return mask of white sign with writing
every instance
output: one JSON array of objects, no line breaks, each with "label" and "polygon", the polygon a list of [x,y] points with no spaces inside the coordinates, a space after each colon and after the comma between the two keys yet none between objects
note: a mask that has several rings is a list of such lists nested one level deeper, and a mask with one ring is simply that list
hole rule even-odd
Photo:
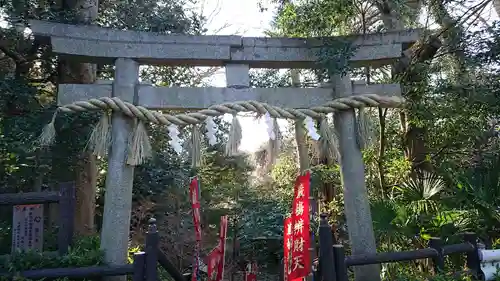
[{"label": "white sign with writing", "polygon": [[12,239],[12,252],[19,251],[24,251],[28,250],[41,251],[43,250],[43,204],[33,204],[31,205],[17,205],[13,207]]}]

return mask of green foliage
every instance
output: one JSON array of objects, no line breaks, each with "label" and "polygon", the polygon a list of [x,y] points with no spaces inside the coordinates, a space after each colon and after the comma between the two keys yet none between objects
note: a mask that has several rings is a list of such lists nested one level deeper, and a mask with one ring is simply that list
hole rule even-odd
[{"label": "green foliage", "polygon": [[454,276],[451,274],[436,274],[438,275],[421,273],[422,272],[408,270],[403,267],[402,266],[400,272],[392,276],[388,276],[381,280],[401,281],[476,281],[470,276],[466,275]]},{"label": "green foliage", "polygon": [[[78,268],[105,265],[104,260],[104,254],[100,248],[100,240],[98,236],[89,236],[76,239],[66,255],[62,256],[51,254],[43,254],[36,252],[19,252],[12,255],[3,261],[2,268],[8,269],[8,272],[13,273],[29,270],[56,268]],[[134,253],[144,250],[140,247],[132,247],[128,249],[128,262],[132,264]],[[162,280],[172,280],[172,277],[160,266],[158,266],[158,272]],[[67,278],[59,278],[54,280],[65,281],[70,280]]]},{"label": "green foliage", "polygon": [[[78,171],[78,162],[86,146],[89,134],[97,120],[97,114],[61,114],[56,123],[57,135],[56,144],[48,149],[39,149],[35,142],[43,126],[48,123],[55,109],[56,84],[60,81],[60,71],[58,58],[51,52],[49,42],[32,37],[24,37],[13,27],[20,22],[27,23],[28,19],[37,19],[68,23],[78,23],[77,14],[66,6],[72,1],[63,1],[58,5],[50,5],[37,1],[5,1],[2,5],[2,18],[11,25],[1,28],[2,42],[0,73],[0,155],[0,192],[24,192],[50,188],[63,181],[74,181]],[[163,127],[150,126],[150,134],[155,155],[149,163],[135,169],[134,193],[131,229],[134,243],[141,238],[145,221],[152,216],[163,219],[182,215],[186,221],[190,222],[187,212],[187,182],[192,173],[185,155],[176,155],[168,144],[168,136]],[[190,0],[179,0],[166,3],[155,1],[99,1],[99,16],[93,24],[123,30],[151,31],[166,34],[205,34],[205,19],[188,7],[195,3]],[[200,84],[203,73],[188,67],[155,67],[142,67],[140,75],[143,80],[159,85],[195,86]],[[97,191],[96,225],[101,225],[100,220],[102,213],[106,162],[103,158],[98,164],[99,177]],[[98,64],[97,69],[97,79],[110,79],[115,74],[112,65]],[[172,240],[166,238],[168,244],[175,244],[174,238],[188,236],[180,229],[165,230]],[[2,233],[9,233],[10,212],[1,212]],[[226,124],[216,120],[221,129],[218,137],[222,141]],[[10,248],[10,237],[5,237],[0,248]],[[169,252],[175,255],[180,251],[176,249]],[[188,140],[190,135],[180,136]],[[173,256],[172,260],[178,260],[178,256]],[[171,202],[180,202],[179,206]],[[170,221],[166,225],[175,225]]]},{"label": "green foliage", "polygon": [[445,187],[444,183],[438,176],[431,174],[425,173],[421,176],[416,178],[412,178],[405,182],[404,181],[400,187],[395,187],[398,192],[394,195],[400,198],[402,204],[406,203],[409,213],[415,216],[411,219],[420,219],[424,216],[435,216],[439,211],[438,195]]},{"label": "green foliage", "polygon": [[100,1],[99,14],[99,25],[121,29],[126,29],[158,32],[170,34],[171,33],[176,34],[195,33],[200,34],[206,32],[202,27],[204,19],[192,11],[185,8],[186,5],[196,3],[192,0],[181,0],[177,1],[170,1],[167,3],[162,3],[155,1],[144,1],[132,3],[117,1]]},{"label": "green foliage", "polygon": [[250,72],[250,87],[291,87],[291,81],[288,73],[284,74],[277,69],[268,69],[257,71],[252,69]]},{"label": "green foliage", "polygon": [[[462,231],[476,231],[487,245],[497,242],[499,217],[497,207],[499,174],[498,159],[498,101],[500,85],[498,68],[500,44],[500,31],[498,23],[493,23],[489,28],[476,32],[464,33],[456,47],[465,46],[466,68],[471,79],[458,81],[454,78],[453,58],[440,54],[425,63],[413,63],[398,77],[391,78],[390,68],[350,69],[354,77],[377,83],[389,83],[396,79],[404,85],[403,92],[409,103],[404,111],[367,111],[370,116],[380,122],[374,122],[378,137],[374,146],[363,151],[366,168],[366,181],[370,198],[371,210],[379,251],[399,251],[425,247],[430,236],[439,236],[449,243],[458,242]],[[390,12],[403,13],[403,21],[411,20],[410,25],[417,26],[415,19],[419,17],[399,1],[386,1],[388,5],[371,6],[364,2],[325,1],[277,1],[278,9],[271,34],[275,36],[290,36],[295,37],[340,35],[347,30],[367,31],[380,29],[380,22],[366,20],[373,14]],[[327,43],[330,48],[320,50],[319,62],[328,74],[336,74],[346,70],[349,53],[355,51],[345,42],[336,41]],[[428,267],[412,263],[407,270],[399,264],[384,266],[387,280],[455,280],[448,276],[436,276],[431,278],[418,273],[417,268]],[[296,171],[294,155],[284,155],[272,171],[273,184],[283,189],[292,187]],[[347,224],[343,218],[342,191],[339,187],[330,203],[323,206],[333,218],[340,240],[348,244],[347,233],[338,230],[347,229]],[[424,151],[424,160],[429,162],[432,168],[426,173],[416,173],[414,167],[422,160],[413,158],[417,150]],[[463,264],[463,259],[449,258],[450,269],[459,270]],[[319,73],[308,73],[316,82],[325,80],[325,74]],[[450,8],[450,4],[442,3],[441,15]],[[332,172],[333,182],[340,181],[339,176]],[[419,135],[413,129],[422,129],[423,133]],[[314,182],[315,189],[321,185]],[[411,139],[416,136],[422,139]]]},{"label": "green foliage", "polygon": [[[94,237],[90,236],[85,238],[77,239],[66,255],[62,256],[54,255],[48,255],[35,252],[23,252],[12,254],[9,259],[6,259],[2,267],[8,270],[8,272],[14,273],[22,271],[38,269],[51,268],[85,267],[103,265],[103,254],[100,248],[98,237]],[[67,280],[67,278],[56,279],[59,280]]]},{"label": "green foliage", "polygon": [[[57,83],[59,78],[57,59],[44,42],[21,36],[11,25],[1,30],[6,44],[4,51],[5,55],[1,69],[2,81],[0,85],[0,119],[2,123],[0,134],[0,185],[10,188],[2,192],[32,191],[39,188],[39,183],[48,185],[63,181],[72,181],[77,172],[76,167],[82,151],[85,149],[90,131],[97,120],[97,114],[81,114],[77,115],[63,114],[65,118],[58,118],[56,125],[57,131],[57,143],[49,150],[42,150],[37,148],[35,141],[43,126],[49,122],[54,109],[55,94],[53,85]],[[206,31],[202,28],[204,19],[192,11],[184,8],[193,1],[171,1],[166,4],[155,1],[144,1],[131,3],[107,1],[100,1],[98,24],[107,27],[151,31],[166,33],[179,33],[200,34]],[[6,22],[14,25],[32,18],[64,22],[75,22],[75,13],[66,9],[61,9],[48,5],[42,5],[36,1],[23,1],[24,5],[17,5],[17,1],[6,1],[2,7]],[[149,67],[141,71],[142,78],[160,84],[175,85],[200,84],[194,71],[188,68]],[[108,78],[113,76],[112,66],[99,65],[98,78]],[[162,173],[163,169],[157,169],[136,177],[143,178],[165,177]],[[145,189],[143,193],[148,193],[151,187],[136,185],[136,189]],[[155,158],[155,163],[159,164],[159,159],[168,161],[168,157]],[[31,70],[35,60],[39,67]],[[180,170],[185,169],[179,164],[173,164]],[[171,165],[163,163],[162,168]],[[165,184],[164,179],[157,184]],[[104,169],[105,165],[101,164],[100,169]],[[170,167],[164,170],[173,171]],[[139,171],[146,173],[144,169]]]},{"label": "green foliage", "polygon": [[460,173],[453,173],[454,177],[454,185],[451,190],[453,197],[446,203],[451,206],[465,211],[464,218],[468,218],[462,223],[470,228],[474,228],[483,238],[491,237],[490,239],[496,240],[496,233],[500,225],[500,215],[497,207],[499,203],[498,200],[498,195],[500,191],[499,178],[498,172],[500,168],[499,154],[495,152],[490,155],[486,155],[471,167],[460,171]]},{"label": "green foliage", "polygon": [[0,100],[0,119],[2,123],[0,134],[0,162],[1,170],[4,172],[0,178],[0,184],[10,188],[12,193],[22,190],[22,186],[33,185],[30,178],[22,176],[28,174],[36,174],[36,169],[41,165],[47,165],[47,159],[37,151],[34,145],[39,129],[45,120],[44,115],[44,111],[36,98],[39,93],[36,87],[32,86],[27,80],[7,78],[0,81],[0,94],[2,98]]},{"label": "green foliage", "polygon": [[313,1],[290,1],[281,6],[276,19],[276,28],[290,36],[294,37],[321,36],[330,36],[339,31],[335,27],[339,26],[348,18],[354,14],[354,1],[342,0],[315,0]]},{"label": "green foliage", "polygon": [[275,166],[271,172],[272,177],[277,186],[281,188],[290,190],[290,195],[291,197],[293,190],[290,189],[290,185],[295,182],[295,180],[297,173],[296,160],[293,155],[285,155],[280,158]]},{"label": "green foliage", "polygon": [[319,58],[318,63],[321,68],[325,69],[325,73],[323,73],[323,79],[327,79],[327,78],[337,74],[346,75],[349,69],[349,61],[356,51],[355,49],[350,41],[339,39],[326,38],[322,40],[325,47],[320,47],[317,55]]},{"label": "green foliage", "polygon": [[349,60],[354,54],[356,49],[348,39],[333,38],[331,36],[344,34],[337,27],[343,25],[345,21],[355,13],[355,5],[353,1],[345,0],[315,0],[313,1],[285,1],[280,6],[274,22],[275,35],[284,35],[292,37],[322,37],[322,47],[315,48],[319,59],[318,64],[321,70],[317,74],[321,80],[325,80],[330,75],[347,73]]}]

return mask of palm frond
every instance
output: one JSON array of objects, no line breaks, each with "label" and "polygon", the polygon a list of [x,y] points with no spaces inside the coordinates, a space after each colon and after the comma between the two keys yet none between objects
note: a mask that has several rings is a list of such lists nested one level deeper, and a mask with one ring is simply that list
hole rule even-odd
[{"label": "palm frond", "polygon": [[424,214],[432,214],[439,211],[439,206],[438,197],[439,193],[445,189],[445,183],[440,177],[432,173],[427,172],[423,172],[418,176],[407,180],[400,185],[395,187],[398,199],[405,203],[409,211],[411,212],[410,217],[418,217]]}]

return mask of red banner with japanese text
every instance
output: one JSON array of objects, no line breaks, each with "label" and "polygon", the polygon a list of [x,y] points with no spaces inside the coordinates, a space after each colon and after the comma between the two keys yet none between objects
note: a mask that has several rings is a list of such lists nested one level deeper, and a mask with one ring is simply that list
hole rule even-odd
[{"label": "red banner with japanese text", "polygon": [[246,267],[245,274],[245,281],[256,281],[257,279],[257,263],[255,262],[249,262]]},{"label": "red banner with japanese text", "polygon": [[221,253],[219,245],[218,245],[208,254],[207,259],[207,265],[208,280],[211,281],[215,281],[217,277],[218,267],[219,264],[221,260]]},{"label": "red banner with japanese text", "polygon": [[201,237],[201,227],[200,204],[200,197],[199,182],[197,177],[195,177],[191,180],[190,187],[190,200],[192,205],[193,221],[194,226],[195,230],[195,236],[196,240],[194,258],[192,270],[193,269],[191,281],[200,281],[200,259]]},{"label": "red banner with japanese text", "polygon": [[292,219],[293,218],[289,217],[284,219],[284,252],[283,267],[284,271],[283,278],[284,276],[284,281],[288,281],[289,270],[291,259],[292,236]]},{"label": "red banner with japanese text", "polygon": [[298,176],[294,188],[294,196],[292,210],[292,214],[288,222],[285,219],[285,236],[288,240],[285,240],[285,249],[287,255],[285,276],[287,281],[293,281],[293,280],[306,277],[311,271],[311,265],[309,247],[310,249],[310,226],[309,205],[310,177],[310,173],[306,171],[305,175]]},{"label": "red banner with japanese text", "polygon": [[226,240],[228,224],[228,217],[228,215],[221,216],[220,224],[219,241],[219,246],[221,258],[218,265],[216,281],[222,281],[224,275],[225,259]]}]

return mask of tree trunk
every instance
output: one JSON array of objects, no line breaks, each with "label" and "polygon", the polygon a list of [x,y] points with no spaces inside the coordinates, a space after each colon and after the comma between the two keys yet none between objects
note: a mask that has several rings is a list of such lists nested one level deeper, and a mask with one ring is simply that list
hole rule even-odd
[{"label": "tree trunk", "polygon": [[[94,220],[95,214],[95,202],[97,179],[97,160],[95,155],[88,151],[84,151],[78,156],[78,160],[76,164],[76,173],[75,177],[76,185],[76,206],[74,219],[75,231],[77,235],[91,235],[95,233],[95,224]],[[66,58],[60,58],[59,63],[59,83],[88,84],[94,83],[96,79],[96,69],[95,65],[87,63],[78,63]],[[89,24],[97,18],[98,0],[63,0],[62,7],[66,10],[75,12],[75,22],[85,24]]]},{"label": "tree trunk", "polygon": [[[402,58],[394,65],[393,70],[394,76],[400,76],[402,84],[413,84],[423,81],[426,77],[422,75],[423,71],[418,70],[419,64],[433,58],[441,46],[441,41],[433,35],[425,43],[417,42],[409,49],[405,51]],[[405,153],[406,158],[412,163],[412,175],[415,175],[418,170],[432,170],[431,164],[427,159],[428,152],[425,144],[426,136],[426,129],[415,122],[411,122],[413,113],[411,108],[405,112],[401,113],[401,128],[403,129]],[[398,1],[390,0],[386,0],[377,4],[384,25],[388,31],[404,30],[403,22],[398,7]],[[409,90],[402,94],[413,103],[418,103],[422,98],[421,93]],[[418,1],[411,6],[419,7]]]},{"label": "tree trunk", "polygon": [[428,3],[428,8],[435,21],[439,24],[442,31],[442,37],[444,44],[444,46],[451,60],[452,65],[452,77],[456,82],[461,83],[468,81],[467,76],[468,72],[466,69],[466,57],[463,45],[463,41],[465,33],[462,26],[453,18],[447,10],[443,0],[433,0]]},{"label": "tree trunk", "polygon": [[385,151],[387,139],[386,134],[386,116],[388,109],[378,108],[379,120],[379,147],[377,160],[378,174],[378,178],[381,198],[385,198],[386,195],[385,190],[386,183],[384,170],[385,158]]},{"label": "tree trunk", "polygon": [[500,0],[493,0],[493,6],[497,14],[497,16],[499,16],[500,18]]}]

